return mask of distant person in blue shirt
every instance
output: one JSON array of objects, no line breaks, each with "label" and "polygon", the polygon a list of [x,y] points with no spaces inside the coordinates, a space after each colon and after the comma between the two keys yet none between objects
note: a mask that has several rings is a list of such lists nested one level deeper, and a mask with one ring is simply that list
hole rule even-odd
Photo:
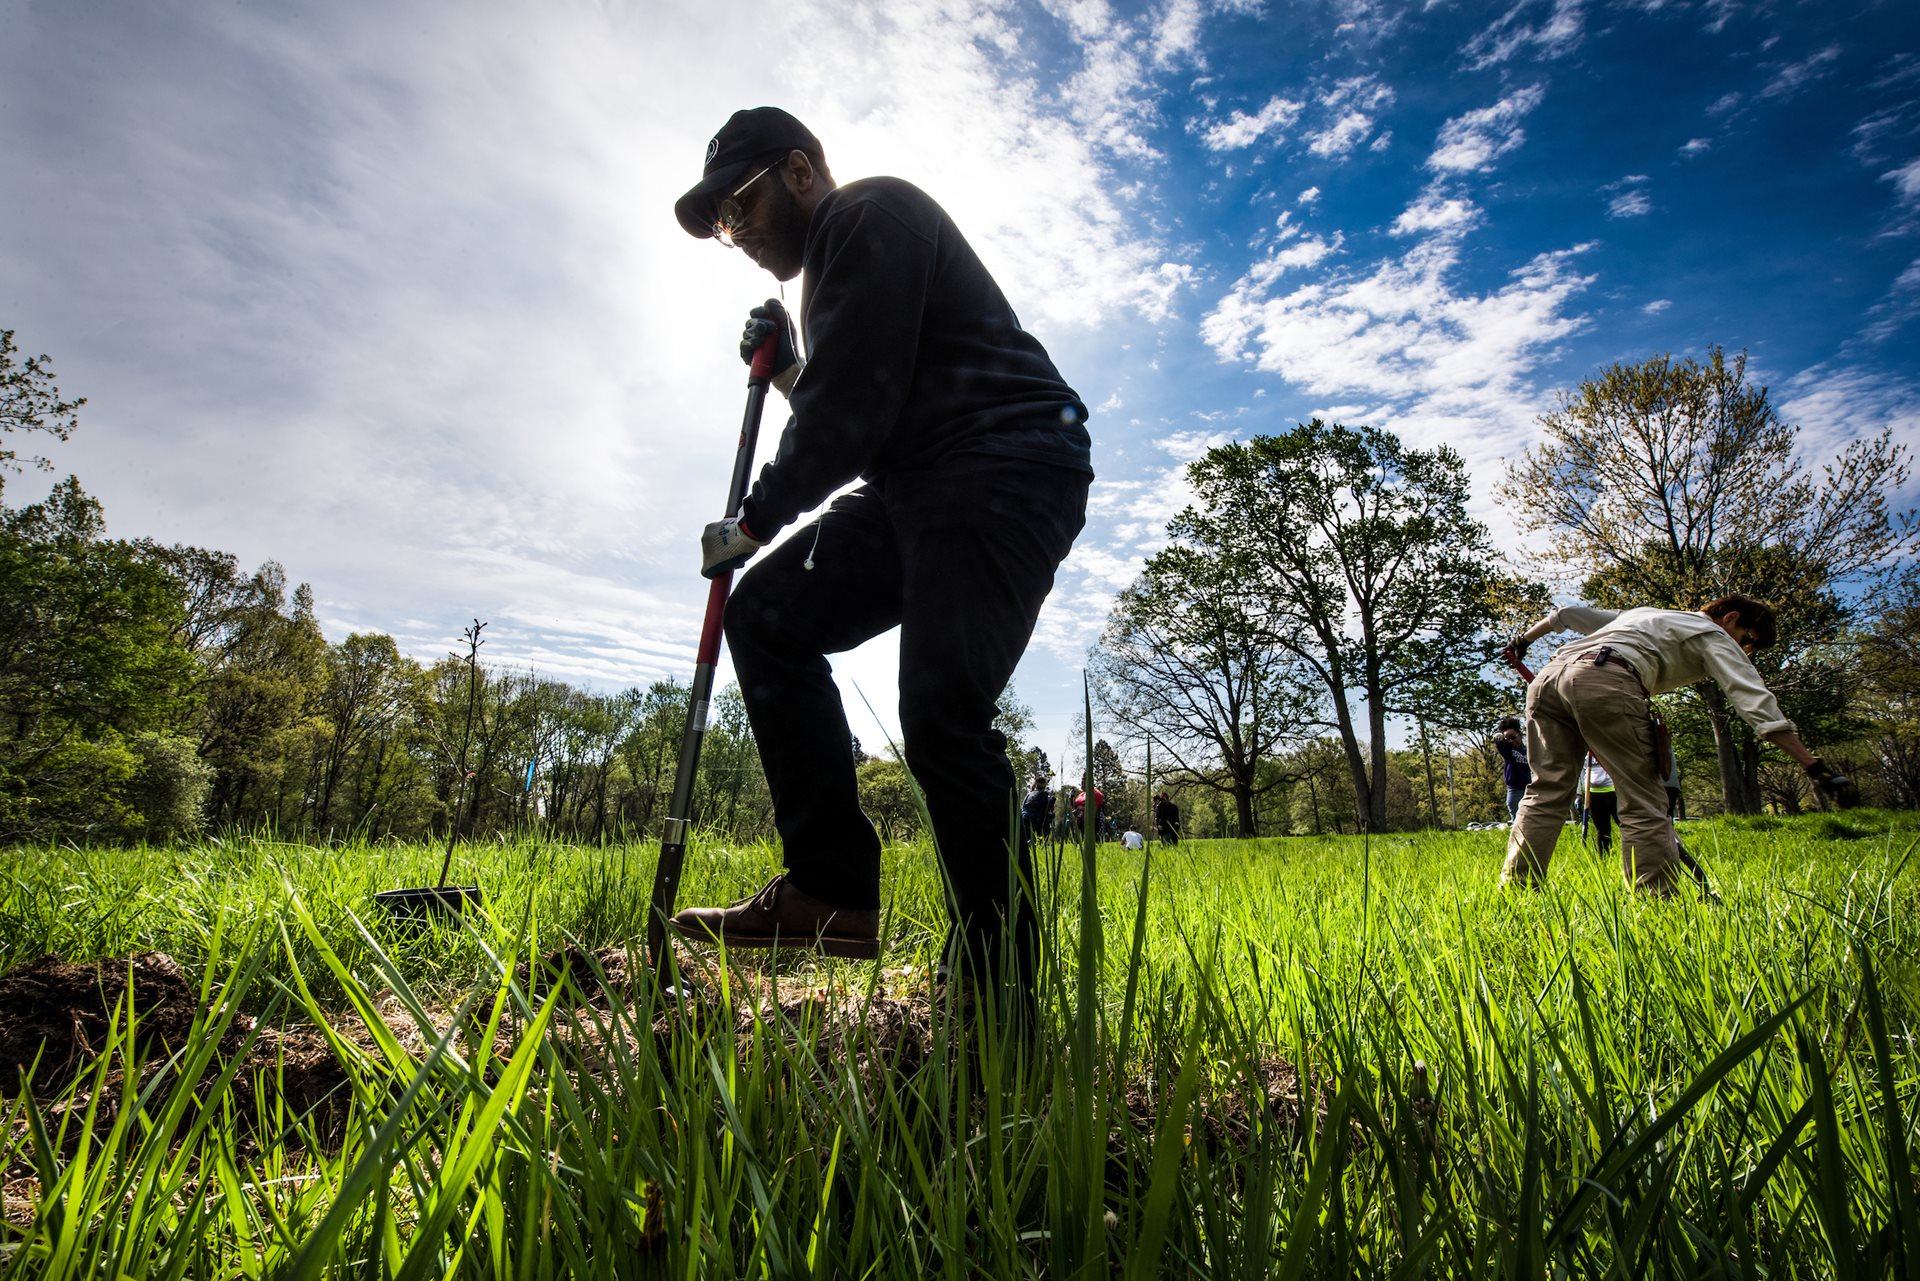
[{"label": "distant person in blue shirt", "polygon": [[1527,749],[1519,719],[1509,716],[1497,722],[1493,745],[1502,758],[1506,796],[1506,805],[1511,822],[1516,816],[1532,778]]}]

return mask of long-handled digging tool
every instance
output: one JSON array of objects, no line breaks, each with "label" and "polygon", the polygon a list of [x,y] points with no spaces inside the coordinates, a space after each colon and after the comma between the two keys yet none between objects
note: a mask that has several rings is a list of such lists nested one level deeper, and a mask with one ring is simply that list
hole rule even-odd
[{"label": "long-handled digging tool", "polygon": [[[1692,873],[1699,885],[1703,896],[1708,902],[1717,903],[1721,900],[1714,890],[1704,869],[1685,847],[1675,826],[1673,830],[1674,846],[1679,860]],[[1502,650],[1501,657],[1521,677],[1523,684],[1530,685],[1535,677],[1510,645]],[[1665,739],[1667,731],[1664,720],[1656,710],[1652,712],[1656,745],[1656,757],[1671,752],[1671,747]],[[1668,775],[1656,759],[1656,768],[1663,779]]]},{"label": "long-handled digging tool", "polygon": [[[667,813],[652,895],[647,938],[649,961],[658,970],[665,963],[667,922],[673,914],[688,841],[693,792],[707,723],[714,676],[722,640],[722,622],[733,575],[727,570],[711,580],[674,785]],[[756,350],[750,367],[746,405],[724,515],[737,516],[747,490],[765,400],[780,337],[776,329]]]},{"label": "long-handled digging tool", "polygon": [[481,681],[477,665],[477,651],[484,642],[480,634],[487,624],[476,618],[471,627],[463,630],[461,638],[467,642],[468,701],[460,749],[450,760],[455,769],[457,786],[449,819],[447,848],[436,883],[430,887],[414,887],[378,892],[372,897],[395,918],[404,921],[441,923],[458,918],[467,905],[481,906],[485,897],[479,885],[447,885],[469,785],[474,775],[467,764]]}]

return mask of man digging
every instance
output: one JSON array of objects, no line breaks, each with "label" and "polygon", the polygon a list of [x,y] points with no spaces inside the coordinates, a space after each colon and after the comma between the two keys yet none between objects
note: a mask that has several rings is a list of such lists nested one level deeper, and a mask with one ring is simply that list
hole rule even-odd
[{"label": "man digging", "polygon": [[1771,605],[1737,593],[1719,598],[1697,613],[1653,608],[1610,611],[1579,605],[1563,606],[1512,639],[1508,652],[1518,662],[1531,642],[1552,632],[1573,630],[1582,636],[1561,646],[1527,689],[1526,734],[1532,781],[1513,821],[1502,883],[1542,884],[1589,749],[1616,784],[1624,872],[1631,885],[1660,897],[1672,896],[1679,857],[1667,811],[1667,793],[1649,696],[1711,678],[1758,735],[1790,754],[1807,772],[1819,792],[1844,803],[1854,794],[1851,781],[1831,770],[1806,747],[1753,666],[1749,653],[1775,643],[1776,619]]},{"label": "man digging", "polygon": [[799,319],[807,359],[799,360],[786,311],[776,299],[752,310],[740,348],[747,359],[769,334],[779,335],[773,382],[789,399],[792,416],[736,517],[709,524],[702,535],[702,572],[710,577],[742,565],[784,528],[852,480],[864,482],[747,570],[726,606],[725,632],[772,797],[785,868],[753,896],[725,908],[687,908],[670,921],[678,934],[738,948],[796,947],[856,958],[878,955],[880,839],[859,807],[849,728],[827,658],[898,626],[900,715],[906,761],[923,791],[955,917],[948,949],[971,984],[1009,982],[1021,1003],[1031,1002],[1036,926],[1013,886],[1031,881],[1029,841],[1008,848],[1013,779],[1003,736],[993,728],[997,701],[1025,649],[1056,570],[1083,524],[1092,473],[1086,411],[944,211],[921,190],[886,176],[836,185],[816,137],[786,111],[764,107],[736,112],[708,145],[703,177],[674,207],[688,234],[735,247],[781,282],[802,276]]}]

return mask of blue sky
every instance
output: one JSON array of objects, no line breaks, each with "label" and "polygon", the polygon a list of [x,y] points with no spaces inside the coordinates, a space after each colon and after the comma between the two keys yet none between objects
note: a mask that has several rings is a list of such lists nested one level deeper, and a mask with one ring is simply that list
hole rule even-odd
[{"label": "blue sky", "polygon": [[[744,311],[772,288],[744,259],[679,232],[670,202],[696,178],[706,140],[735,107],[778,103],[815,129],[839,178],[893,172],[945,202],[1095,415],[1094,511],[1015,681],[1047,747],[1067,741],[1085,648],[1184,498],[1180,468],[1209,445],[1321,416],[1459,448],[1475,472],[1478,510],[1505,542],[1514,534],[1488,495],[1557,392],[1614,360],[1742,347],[1815,456],[1881,427],[1920,442],[1920,12],[1903,4],[1559,0],[1423,4],[929,0],[771,5],[351,3],[305,6],[0,2],[0,320],[90,402],[74,440],[49,452],[105,502],[111,532],[222,548],[313,583],[328,636],[384,630],[426,660],[447,652],[470,617],[489,619],[489,657],[606,690],[690,672],[704,586],[694,572],[697,531],[721,503],[744,387],[733,346]],[[892,723],[892,641],[883,638],[836,665]],[[46,477],[9,478],[8,501],[38,497]],[[883,736],[849,693],[857,733]]]}]

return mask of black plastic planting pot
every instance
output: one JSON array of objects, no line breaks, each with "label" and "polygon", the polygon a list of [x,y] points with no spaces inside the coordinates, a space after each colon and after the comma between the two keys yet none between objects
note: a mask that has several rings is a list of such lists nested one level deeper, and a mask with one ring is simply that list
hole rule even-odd
[{"label": "black plastic planting pot", "polygon": [[484,894],[479,886],[449,886],[408,888],[377,892],[372,898],[396,920],[426,923],[457,919],[468,906],[479,907],[484,903]]}]

